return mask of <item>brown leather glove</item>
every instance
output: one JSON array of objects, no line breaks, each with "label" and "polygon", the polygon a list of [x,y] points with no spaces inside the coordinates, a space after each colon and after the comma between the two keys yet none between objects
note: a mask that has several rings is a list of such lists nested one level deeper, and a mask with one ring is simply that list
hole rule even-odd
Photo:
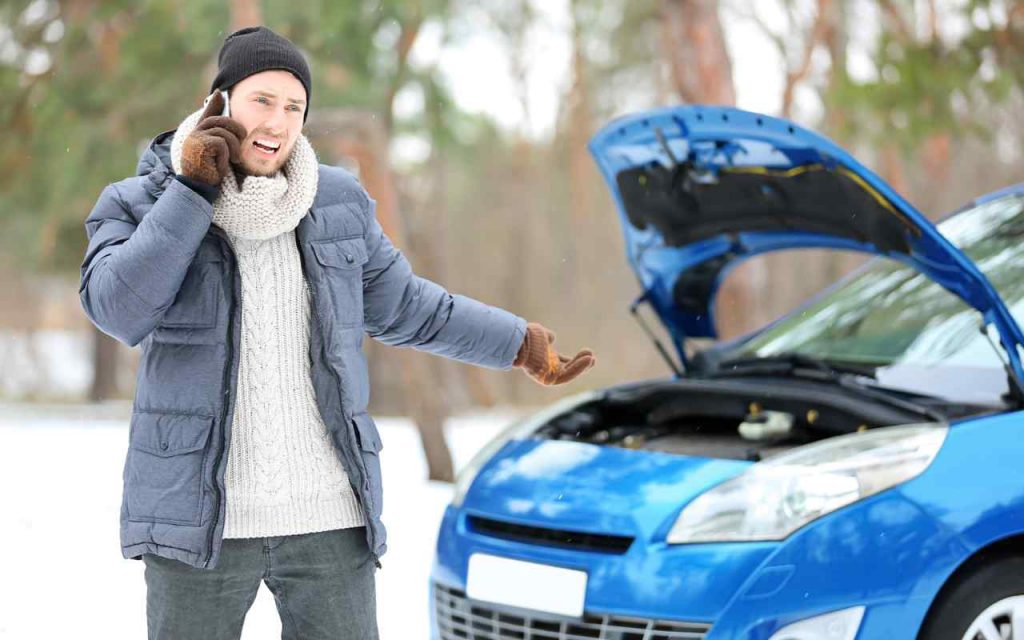
[{"label": "brown leather glove", "polygon": [[558,354],[552,346],[555,336],[553,332],[537,323],[529,322],[526,328],[526,334],[513,365],[524,369],[527,374],[537,382],[544,385],[552,385],[561,384],[572,380],[595,364],[596,359],[590,349],[582,349],[572,358]]},{"label": "brown leather glove", "polygon": [[212,186],[219,186],[231,169],[230,162],[239,162],[241,157],[241,143],[247,138],[247,131],[241,123],[227,116],[218,115],[224,110],[224,100],[220,91],[216,91],[202,114],[196,127],[183,142],[181,160],[183,176],[203,182]]}]

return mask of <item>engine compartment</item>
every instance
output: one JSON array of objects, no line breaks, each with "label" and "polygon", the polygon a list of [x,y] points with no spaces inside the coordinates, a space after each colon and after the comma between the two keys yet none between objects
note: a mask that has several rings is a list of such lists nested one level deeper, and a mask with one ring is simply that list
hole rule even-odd
[{"label": "engine compartment", "polygon": [[849,389],[811,381],[774,378],[684,379],[610,389],[598,398],[557,416],[539,428],[535,436],[549,439],[573,441],[690,456],[756,461],[798,446],[837,435],[885,426],[934,420],[925,409],[917,410],[909,402],[904,406],[852,394]]}]

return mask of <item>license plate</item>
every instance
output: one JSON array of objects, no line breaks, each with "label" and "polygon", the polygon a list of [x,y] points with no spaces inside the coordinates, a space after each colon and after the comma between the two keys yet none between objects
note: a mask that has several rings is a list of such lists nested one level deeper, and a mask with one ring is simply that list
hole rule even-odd
[{"label": "license plate", "polygon": [[489,555],[476,553],[470,556],[467,579],[467,597],[474,599],[576,617],[582,617],[587,579],[587,572]]}]

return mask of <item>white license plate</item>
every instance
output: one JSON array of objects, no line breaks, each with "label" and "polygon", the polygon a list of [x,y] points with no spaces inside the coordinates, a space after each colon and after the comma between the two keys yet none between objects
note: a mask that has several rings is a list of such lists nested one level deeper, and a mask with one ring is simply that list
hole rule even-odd
[{"label": "white license plate", "polygon": [[587,572],[483,554],[475,553],[469,557],[466,594],[469,598],[576,617],[582,617],[587,579]]}]

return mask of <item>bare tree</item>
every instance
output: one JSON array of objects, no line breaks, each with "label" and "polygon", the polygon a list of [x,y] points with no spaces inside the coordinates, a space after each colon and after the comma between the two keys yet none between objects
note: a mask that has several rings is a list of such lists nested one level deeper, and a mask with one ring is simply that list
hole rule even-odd
[{"label": "bare tree", "polygon": [[[306,128],[308,136],[315,141],[325,161],[338,163],[348,158],[357,164],[360,181],[377,203],[376,213],[385,232],[394,243],[405,251],[409,246],[405,227],[398,213],[398,193],[390,166],[388,147],[389,137],[384,127],[372,113],[332,109],[322,109],[311,114]],[[443,426],[449,412],[445,395],[433,382],[440,379],[433,360],[411,350],[399,349],[392,357],[397,359],[405,393],[404,403],[418,430],[427,460],[429,479],[451,482],[455,479],[452,458],[443,433]]]},{"label": "bare tree", "polygon": [[590,184],[596,177],[591,160],[587,152],[587,142],[593,131],[591,96],[587,73],[587,63],[584,48],[580,11],[580,0],[572,0],[570,4],[572,21],[572,81],[568,97],[567,129],[570,161],[570,204],[573,222],[579,227],[583,225],[593,210],[594,206]]},{"label": "bare tree", "polygon": [[230,30],[232,32],[245,27],[262,25],[263,23],[261,3],[257,0],[230,0]]},{"label": "bare tree", "polygon": [[792,1],[781,0],[778,5],[782,10],[780,14],[786,24],[780,29],[774,29],[764,20],[755,4],[739,3],[739,16],[756,24],[762,33],[772,42],[784,64],[784,82],[780,114],[787,118],[792,118],[795,92],[799,85],[807,80],[811,71],[813,55],[820,47],[828,44],[829,37],[835,45],[836,16],[840,8],[836,0],[814,0],[813,6],[814,12],[809,23],[803,23]]},{"label": "bare tree", "polygon": [[[692,103],[735,104],[736,97],[732,74],[732,63],[727,49],[719,13],[719,3],[712,0],[661,0],[661,44],[675,91],[682,100]],[[760,279],[759,264],[749,263],[736,271],[722,285],[717,300],[718,332],[721,338],[729,338],[740,334],[758,322],[755,289],[755,283]]]},{"label": "bare tree", "polygon": [[661,0],[662,46],[670,68],[675,91],[682,100],[693,103],[735,104],[736,98],[732,75],[731,59],[728,53],[719,16],[719,3],[713,0]]}]

